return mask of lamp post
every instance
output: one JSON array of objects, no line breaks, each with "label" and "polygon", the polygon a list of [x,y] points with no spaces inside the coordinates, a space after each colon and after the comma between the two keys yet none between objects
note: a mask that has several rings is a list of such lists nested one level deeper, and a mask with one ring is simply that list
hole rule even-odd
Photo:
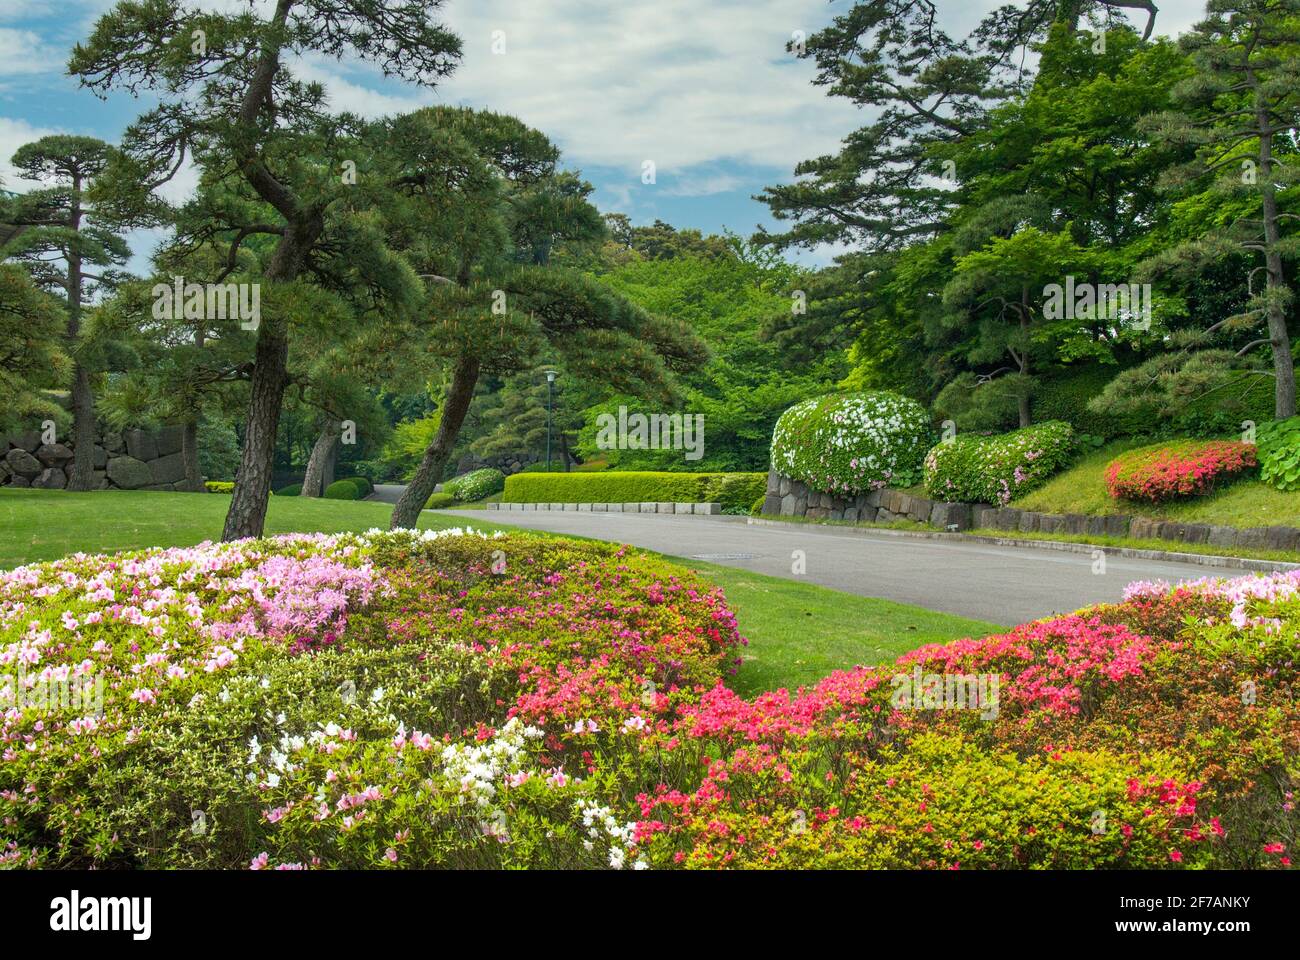
[{"label": "lamp post", "polygon": [[549,369],[545,371],[548,385],[547,427],[546,472],[551,472],[551,451],[552,417],[554,386],[557,371]]}]

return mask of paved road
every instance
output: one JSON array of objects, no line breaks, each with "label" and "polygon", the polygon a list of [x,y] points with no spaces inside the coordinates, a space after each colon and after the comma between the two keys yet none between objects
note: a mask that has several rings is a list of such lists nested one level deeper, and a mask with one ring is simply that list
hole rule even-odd
[{"label": "paved road", "polygon": [[609,513],[452,511],[441,511],[470,521],[492,522],[627,543],[668,554],[704,560],[792,579],[793,551],[804,551],[807,580],[835,589],[1009,625],[1098,602],[1120,600],[1124,586],[1132,580],[1200,578],[1215,571],[1191,564],[1106,557],[1105,574],[1094,574],[1092,555],[941,539],[927,540],[854,529],[806,525],[749,525],[743,517],[686,517]]}]

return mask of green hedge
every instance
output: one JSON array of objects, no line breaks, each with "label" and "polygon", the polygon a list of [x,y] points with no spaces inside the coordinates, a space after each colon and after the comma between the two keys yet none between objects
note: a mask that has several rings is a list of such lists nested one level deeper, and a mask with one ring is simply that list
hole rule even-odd
[{"label": "green hedge", "polygon": [[501,491],[505,484],[505,476],[501,471],[494,468],[481,468],[464,474],[444,483],[444,491],[448,493],[461,502],[474,502]]},{"label": "green hedge", "polygon": [[771,465],[781,474],[804,483],[814,490],[841,495],[881,488],[887,484],[904,488],[920,480],[922,461],[935,436],[927,412],[917,401],[886,391],[823,395],[794,405],[782,414],[774,429],[771,450]]},{"label": "green hedge", "polygon": [[1014,498],[1029,492],[1069,463],[1074,454],[1074,434],[1069,423],[1051,421],[1001,435],[991,436],[961,434],[932,448],[925,458],[925,488],[930,497],[949,502],[972,502],[1004,505]]},{"label": "green hedge", "polygon": [[233,481],[205,481],[205,487],[208,492],[217,493],[233,493],[234,484]]},{"label": "green hedge", "polygon": [[273,492],[278,496],[298,496],[301,492],[301,484],[292,484]]},{"label": "green hedge", "polygon": [[697,473],[622,471],[605,471],[596,473],[519,473],[506,478],[502,501],[518,503],[545,502],[575,503],[672,502],[721,502],[724,509],[748,510],[756,495],[766,489],[766,475],[761,473]]},{"label": "green hedge", "polygon": [[369,479],[363,476],[351,476],[351,477],[340,478],[352,483],[357,487],[360,498],[364,498],[370,495],[374,489],[373,485]]},{"label": "green hedge", "polygon": [[1300,491],[1300,415],[1279,421],[1271,421],[1260,425],[1257,430],[1257,445],[1258,457],[1261,468],[1261,479],[1277,489],[1284,491]]},{"label": "green hedge", "polygon": [[425,509],[440,509],[449,507],[453,505],[455,500],[452,494],[439,491],[430,495],[425,505]]},{"label": "green hedge", "polygon": [[337,480],[329,485],[325,490],[323,495],[325,499],[344,500],[359,500],[360,493],[356,484],[349,480]]}]

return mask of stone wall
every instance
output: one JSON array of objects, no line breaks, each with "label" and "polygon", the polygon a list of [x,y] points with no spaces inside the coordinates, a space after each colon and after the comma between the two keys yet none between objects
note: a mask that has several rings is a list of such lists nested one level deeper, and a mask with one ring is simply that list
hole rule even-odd
[{"label": "stone wall", "polygon": [[[470,471],[485,468],[494,468],[500,470],[503,474],[508,476],[522,471],[526,467],[539,461],[536,457],[525,454],[508,454],[483,458],[470,454],[465,454],[458,460],[455,475],[459,476]],[[558,461],[558,456],[553,460]]]},{"label": "stone wall", "polygon": [[850,496],[838,496],[813,490],[801,482],[769,470],[763,515],[796,516],[819,519],[885,523],[898,519],[909,519],[947,530],[966,530],[972,526],[972,508],[970,504],[941,502],[910,495],[898,490],[887,488]]},{"label": "stone wall", "polygon": [[1285,526],[1243,528],[1220,525],[1186,523],[1123,515],[1092,516],[1079,514],[1056,515],[981,504],[945,503],[887,488],[844,498],[812,490],[804,484],[770,470],[762,513],[774,516],[799,516],[815,519],[886,523],[898,519],[911,519],[948,532],[978,529],[1025,533],[1048,533],[1156,539],[1231,548],[1286,551],[1300,551],[1300,528]]},{"label": "stone wall", "polygon": [[[169,426],[157,431],[129,430],[120,433],[98,431],[94,450],[94,472],[93,489],[186,490],[185,475],[181,451],[183,431],[180,426]],[[54,489],[65,489],[74,451],[72,441],[44,444],[38,432],[0,436],[0,485]]]}]

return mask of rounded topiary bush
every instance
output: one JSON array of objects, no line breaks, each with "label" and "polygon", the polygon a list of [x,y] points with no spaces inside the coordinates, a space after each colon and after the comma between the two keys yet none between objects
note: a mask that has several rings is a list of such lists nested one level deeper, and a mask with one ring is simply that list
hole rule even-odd
[{"label": "rounded topiary bush", "polygon": [[474,502],[503,490],[505,485],[505,476],[502,471],[492,468],[481,468],[467,473],[455,478],[444,485],[444,490],[462,502]]},{"label": "rounded topiary bush", "polygon": [[452,494],[444,492],[434,492],[428,499],[425,505],[425,509],[442,509],[452,506],[455,500]]},{"label": "rounded topiary bush", "polygon": [[1074,451],[1074,434],[1070,425],[1060,421],[1050,421],[997,436],[959,435],[935,445],[925,457],[924,476],[927,493],[933,498],[950,502],[969,502],[1005,504],[1040,485],[1068,463]]},{"label": "rounded topiary bush", "polygon": [[275,496],[299,496],[301,492],[301,484],[292,484],[275,491]]},{"label": "rounded topiary bush", "polygon": [[828,395],[806,400],[786,410],[777,421],[772,440],[772,467],[781,474],[804,483],[813,489],[834,494],[855,493],[888,485],[911,486],[920,478],[922,458],[934,439],[929,417],[920,403],[893,393],[881,391]]},{"label": "rounded topiary bush", "polygon": [[1185,441],[1144,447],[1129,451],[1112,460],[1105,470],[1106,489],[1112,498],[1156,503],[1183,497],[1204,495],[1255,467],[1257,463],[1255,445],[1237,441]]},{"label": "rounded topiary bush", "polygon": [[373,485],[365,476],[350,476],[352,477],[340,478],[354,484],[358,490],[359,497],[363,498],[369,496],[373,491]]},{"label": "rounded topiary bush", "polygon": [[349,480],[337,480],[329,485],[325,490],[323,496],[328,499],[343,500],[359,500],[360,493],[356,484]]}]

